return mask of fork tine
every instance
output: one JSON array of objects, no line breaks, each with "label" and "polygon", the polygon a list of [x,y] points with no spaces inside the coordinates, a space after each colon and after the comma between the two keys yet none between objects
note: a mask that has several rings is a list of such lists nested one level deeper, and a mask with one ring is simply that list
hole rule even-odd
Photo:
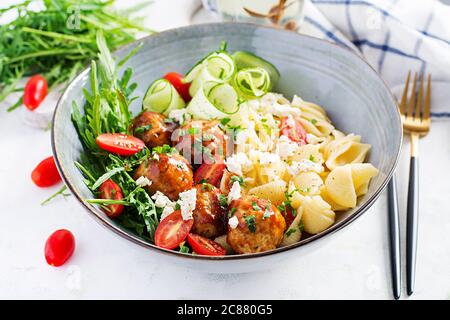
[{"label": "fork tine", "polygon": [[420,77],[420,82],[416,105],[414,116],[415,119],[420,119],[423,106],[423,86],[424,74],[422,73]]},{"label": "fork tine", "polygon": [[428,120],[430,117],[430,113],[431,95],[431,76],[429,73],[427,81],[427,86],[425,100],[425,104],[423,112],[423,118],[424,120]]},{"label": "fork tine", "polygon": [[406,108],[408,91],[409,87],[410,77],[411,71],[408,71],[407,79],[406,80],[405,85],[402,96],[401,101],[399,107],[401,115],[406,115]]},{"label": "fork tine", "polygon": [[414,74],[413,85],[410,97],[409,103],[407,116],[409,117],[413,117],[413,113],[415,105],[416,97],[415,93],[416,91],[417,73],[416,71]]}]

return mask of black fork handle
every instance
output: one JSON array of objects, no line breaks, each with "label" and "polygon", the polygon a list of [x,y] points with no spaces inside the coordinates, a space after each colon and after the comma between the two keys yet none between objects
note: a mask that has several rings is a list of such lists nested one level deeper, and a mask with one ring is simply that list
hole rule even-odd
[{"label": "black fork handle", "polygon": [[418,157],[412,156],[410,161],[409,184],[408,188],[407,211],[407,241],[406,245],[407,273],[407,294],[411,296],[414,291],[416,267],[416,263],[418,232],[418,198],[419,189],[418,184],[419,180],[418,173]]},{"label": "black fork handle", "polygon": [[401,295],[401,266],[400,243],[400,231],[399,218],[398,199],[396,182],[395,173],[389,182],[388,187],[388,210],[390,250],[391,273],[392,277],[392,284],[393,294],[395,299],[399,299]]}]

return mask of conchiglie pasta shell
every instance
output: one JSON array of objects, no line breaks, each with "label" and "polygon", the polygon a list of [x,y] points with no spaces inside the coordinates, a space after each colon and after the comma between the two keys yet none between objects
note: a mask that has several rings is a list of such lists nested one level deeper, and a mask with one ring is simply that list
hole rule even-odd
[{"label": "conchiglie pasta shell", "polygon": [[307,144],[306,145],[299,147],[294,154],[289,158],[293,161],[299,161],[303,159],[307,159],[308,160],[312,158],[317,163],[323,163],[324,161],[322,153],[321,154],[319,145]]},{"label": "conchiglie pasta shell", "polygon": [[332,210],[335,211],[343,211],[349,209],[348,207],[345,207],[338,204],[333,201],[329,195],[326,187],[325,186],[321,189],[321,193],[320,194],[323,199],[329,204],[330,204]]},{"label": "conchiglie pasta shell", "polygon": [[372,164],[366,163],[359,164],[351,164],[352,177],[355,190],[357,196],[363,195],[367,193],[369,183],[371,179],[377,175],[379,171]]},{"label": "conchiglie pasta shell", "polygon": [[249,194],[257,196],[257,197],[269,200],[275,205],[280,205],[285,199],[285,193],[287,185],[286,181],[280,180],[276,180],[278,181],[273,181],[253,188],[249,190]]},{"label": "conchiglie pasta shell", "polygon": [[364,160],[371,147],[369,144],[364,144],[359,142],[351,141],[347,141],[340,144],[336,144],[332,150],[329,150],[328,154],[325,153],[327,158],[325,163],[327,167],[331,170],[335,169],[336,167],[341,166],[348,164],[355,163],[362,163]]},{"label": "conchiglie pasta shell", "polygon": [[303,172],[294,177],[293,180],[294,184],[301,194],[306,195],[319,195],[320,193],[320,188],[322,187],[323,183],[322,179],[317,173],[313,172]]},{"label": "conchiglie pasta shell", "polygon": [[319,196],[315,196],[311,197],[307,196],[304,198],[301,206],[303,209],[302,221],[304,226],[305,231],[311,234],[316,234],[325,230],[335,223],[335,213],[331,210],[331,206],[326,202]]},{"label": "conchiglie pasta shell", "polygon": [[[282,241],[281,246],[287,246],[295,243],[299,241],[301,238],[302,233],[300,229],[300,225],[302,220],[303,210],[302,206],[296,210],[297,212],[295,217],[291,224],[287,229]],[[289,230],[294,230],[293,232]]]},{"label": "conchiglie pasta shell", "polygon": [[343,207],[352,208],[356,206],[357,195],[356,195],[352,177],[351,165],[346,165],[344,166],[337,167],[332,171],[331,171],[326,180],[325,184],[329,197],[337,204]]}]

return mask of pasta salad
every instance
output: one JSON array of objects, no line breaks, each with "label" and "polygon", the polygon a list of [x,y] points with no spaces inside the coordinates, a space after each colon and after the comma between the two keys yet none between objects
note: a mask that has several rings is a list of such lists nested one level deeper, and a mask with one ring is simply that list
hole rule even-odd
[{"label": "pasta salad", "polygon": [[75,163],[85,177],[85,182],[95,196],[87,202],[99,205],[107,216],[159,247],[184,253],[215,256],[263,252],[295,243],[310,235],[320,233],[333,225],[338,212],[356,207],[358,197],[367,193],[370,180],[378,174],[378,169],[365,161],[371,145],[363,143],[358,135],[344,133],[336,129],[322,107],[294,95],[292,102],[273,90],[280,76],[278,70],[269,62],[249,52],[228,52],[225,45],[203,58],[184,75],[172,71],[151,84],[142,100],[142,111],[133,118],[129,109],[135,84],[130,83],[133,70],[127,69],[119,79],[115,62],[101,37],[99,41],[100,52],[98,65],[94,61],[91,70],[91,90],[85,92],[86,98],[82,113],[76,104],[71,116],[85,151],[80,161]]}]

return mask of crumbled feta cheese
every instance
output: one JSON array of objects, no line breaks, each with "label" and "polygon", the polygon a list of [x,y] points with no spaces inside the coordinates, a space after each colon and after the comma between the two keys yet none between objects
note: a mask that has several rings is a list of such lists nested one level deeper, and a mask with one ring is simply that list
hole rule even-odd
[{"label": "crumbled feta cheese", "polygon": [[228,222],[229,226],[233,229],[237,228],[237,227],[239,223],[238,218],[235,216],[234,216],[230,218]]},{"label": "crumbled feta cheese", "polygon": [[296,95],[295,94],[291,103],[292,106],[295,107],[296,107],[300,108],[304,102],[304,100],[300,97]]},{"label": "crumbled feta cheese", "polygon": [[144,176],[141,176],[136,180],[136,184],[141,187],[144,187],[149,186],[153,183],[148,178]]},{"label": "crumbled feta cheese", "polygon": [[261,165],[263,165],[280,162],[281,160],[279,155],[274,153],[265,152],[261,152],[260,155],[259,162],[260,160]]},{"label": "crumbled feta cheese", "polygon": [[272,216],[273,214],[274,216],[274,214],[273,210],[270,210],[266,209],[263,215],[263,219],[266,219]]},{"label": "crumbled feta cheese", "polygon": [[241,196],[241,189],[240,185],[238,181],[235,181],[232,186],[228,195],[227,201],[229,205],[233,200],[236,200],[240,198]]},{"label": "crumbled feta cheese", "polygon": [[299,161],[293,161],[291,165],[287,167],[288,172],[292,175],[296,175],[301,172],[306,172],[313,171],[319,173],[323,172],[324,170],[323,166],[319,163],[316,163],[307,159],[302,159]]},{"label": "crumbled feta cheese", "polygon": [[299,145],[296,143],[290,140],[287,136],[283,135],[282,134],[278,140],[276,147],[276,152],[280,157],[285,159],[290,156],[291,156],[299,149]]},{"label": "crumbled feta cheese", "polygon": [[300,117],[301,115],[301,110],[297,108],[292,107],[289,105],[276,103],[274,104],[268,108],[268,112],[269,112],[276,116],[281,117],[288,115],[290,115],[296,117]]},{"label": "crumbled feta cheese", "polygon": [[168,207],[164,207],[164,208],[161,215],[160,220],[161,221],[176,210],[174,209],[176,208],[172,207],[166,206]]},{"label": "crumbled feta cheese", "polygon": [[192,213],[196,206],[196,189],[194,188],[183,192],[179,194],[179,201],[181,212],[181,214],[183,218],[183,220],[188,220],[192,219]]},{"label": "crumbled feta cheese", "polygon": [[151,197],[154,201],[155,199],[155,206],[160,208],[169,207],[175,207],[175,203],[173,202],[166,196],[161,192],[160,191],[156,191],[156,193]]},{"label": "crumbled feta cheese", "polygon": [[247,170],[250,166],[251,168],[252,163],[244,153],[236,153],[226,159],[225,162],[226,165],[228,170],[229,171],[238,175],[243,175],[242,169]]},{"label": "crumbled feta cheese", "polygon": [[159,161],[159,155],[157,153],[153,153],[153,158],[154,160]]},{"label": "crumbled feta cheese", "polygon": [[188,113],[186,109],[182,108],[183,109],[177,109],[173,110],[170,112],[168,117],[181,124],[183,124],[191,119],[191,114]]},{"label": "crumbled feta cheese", "polygon": [[313,134],[308,133],[306,136],[307,143],[313,144],[317,144],[322,142],[325,141],[325,138],[321,137],[318,137]]},{"label": "crumbled feta cheese", "polygon": [[187,170],[188,168],[185,162],[184,162],[180,160],[174,159],[176,158],[169,157],[168,162],[169,160],[169,163],[183,170]]},{"label": "crumbled feta cheese", "polygon": [[295,122],[291,114],[289,114],[286,120],[286,122],[287,126],[291,128],[295,127]]}]

